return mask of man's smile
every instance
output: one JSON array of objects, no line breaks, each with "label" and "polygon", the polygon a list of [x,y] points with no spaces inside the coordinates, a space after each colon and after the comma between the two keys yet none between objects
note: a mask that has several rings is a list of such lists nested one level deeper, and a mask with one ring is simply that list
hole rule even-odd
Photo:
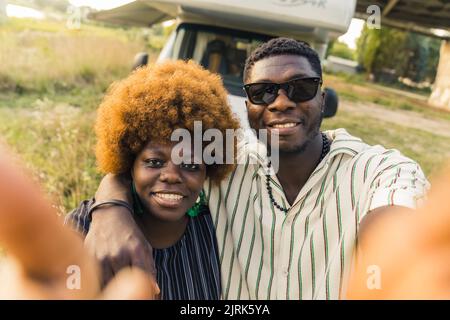
[{"label": "man's smile", "polygon": [[299,120],[289,119],[276,119],[278,120],[274,120],[268,121],[265,125],[265,126],[268,130],[269,131],[276,131],[280,136],[285,135],[290,135],[294,133],[303,125],[303,121]]}]

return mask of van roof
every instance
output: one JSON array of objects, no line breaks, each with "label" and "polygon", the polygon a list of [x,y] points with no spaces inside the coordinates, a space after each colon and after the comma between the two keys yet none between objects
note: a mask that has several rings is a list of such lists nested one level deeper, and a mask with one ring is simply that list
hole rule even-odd
[{"label": "van roof", "polygon": [[147,26],[167,20],[177,18],[183,22],[190,22],[202,24],[226,27],[232,26],[236,29],[278,36],[288,36],[296,38],[312,38],[322,41],[327,41],[346,32],[354,14],[357,0],[262,0],[256,1],[242,0],[142,0],[133,2],[123,6],[109,10],[96,12],[90,15],[92,19],[106,22],[142,26]]}]

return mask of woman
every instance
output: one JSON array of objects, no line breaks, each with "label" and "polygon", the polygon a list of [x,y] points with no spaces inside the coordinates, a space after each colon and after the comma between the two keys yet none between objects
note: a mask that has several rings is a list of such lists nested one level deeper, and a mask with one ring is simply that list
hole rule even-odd
[{"label": "woman", "polygon": [[[219,299],[221,294],[218,252],[214,228],[208,208],[204,205],[203,184],[207,176],[214,182],[219,182],[233,169],[232,165],[215,163],[210,165],[203,164],[200,154],[195,155],[192,148],[182,149],[182,162],[174,161],[172,151],[177,142],[171,142],[171,136],[175,129],[187,129],[193,137],[194,121],[202,121],[202,131],[213,128],[220,130],[225,136],[225,129],[238,129],[238,122],[233,116],[227,102],[227,95],[219,77],[203,69],[194,62],[172,61],[138,69],[126,79],[112,86],[99,108],[96,125],[97,144],[96,153],[99,168],[104,173],[129,174],[134,206],[131,210],[138,225],[152,247],[157,271],[157,279],[162,299]],[[94,199],[84,202],[68,216],[68,221],[85,235],[88,231],[90,221],[84,219],[85,213],[107,203],[96,203]]]}]

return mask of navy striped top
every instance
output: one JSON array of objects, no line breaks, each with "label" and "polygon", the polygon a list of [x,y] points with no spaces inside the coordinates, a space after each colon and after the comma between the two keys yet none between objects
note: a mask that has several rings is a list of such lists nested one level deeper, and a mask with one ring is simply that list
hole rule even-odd
[{"label": "navy striped top", "polygon": [[[180,240],[172,246],[164,249],[153,249],[153,255],[157,272],[157,281],[161,291],[161,299],[166,300],[215,300],[220,299],[221,291],[220,269],[218,251],[216,236],[214,227],[209,210],[207,206],[203,206],[197,217],[190,217],[184,234]],[[83,201],[80,206],[68,214],[66,218],[65,223],[70,225],[85,236],[88,232],[92,217],[89,214],[89,209],[94,203],[94,199]]]}]

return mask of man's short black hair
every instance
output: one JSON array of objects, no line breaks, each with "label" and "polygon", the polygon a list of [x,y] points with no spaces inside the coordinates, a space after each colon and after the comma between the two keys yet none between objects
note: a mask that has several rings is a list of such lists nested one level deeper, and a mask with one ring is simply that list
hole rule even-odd
[{"label": "man's short black hair", "polygon": [[296,55],[304,57],[308,60],[311,65],[313,70],[322,78],[322,69],[320,59],[316,51],[310,47],[308,43],[289,38],[279,37],[264,43],[255,49],[247,59],[244,68],[244,82],[247,81],[252,68],[257,61],[273,56],[280,55]]}]

